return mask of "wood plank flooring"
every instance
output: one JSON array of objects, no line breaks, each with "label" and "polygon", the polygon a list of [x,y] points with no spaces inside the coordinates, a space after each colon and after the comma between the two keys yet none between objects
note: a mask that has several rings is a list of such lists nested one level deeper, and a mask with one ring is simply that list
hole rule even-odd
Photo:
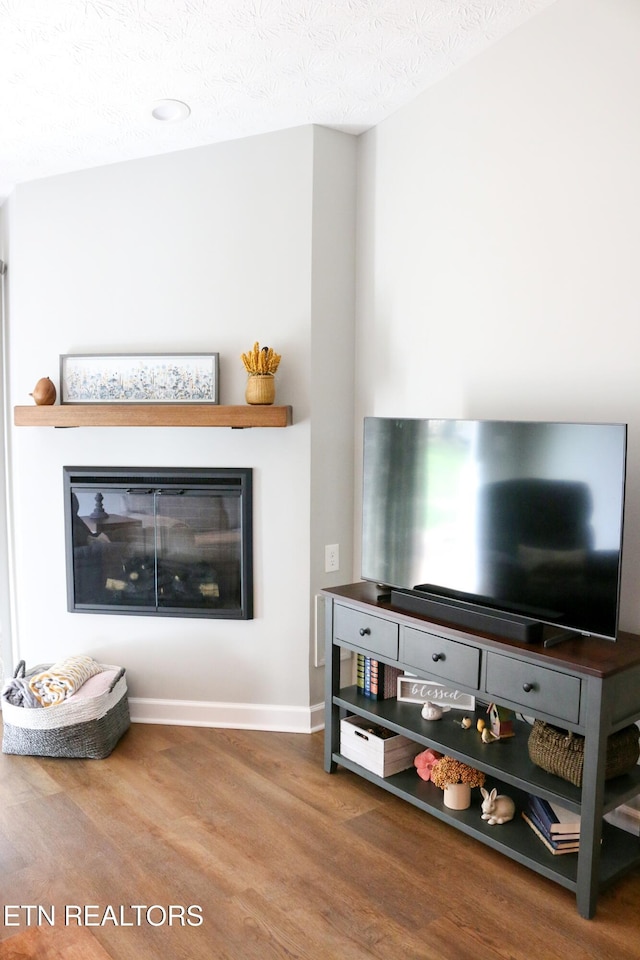
[{"label": "wood plank flooring", "polygon": [[632,960],[640,958],[640,871],[635,871],[601,896],[597,916],[589,922],[578,917],[573,895],[343,770],[329,777],[322,769],[322,734],[304,735],[134,724],[110,758],[99,762],[0,756],[0,960],[158,960],[331,960],[473,960],[481,956],[499,960]]}]

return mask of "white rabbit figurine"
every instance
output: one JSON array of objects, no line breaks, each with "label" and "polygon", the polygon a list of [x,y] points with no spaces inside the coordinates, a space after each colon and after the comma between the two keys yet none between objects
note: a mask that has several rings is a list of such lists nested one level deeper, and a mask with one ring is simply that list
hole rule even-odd
[{"label": "white rabbit figurine", "polygon": [[482,819],[488,821],[489,825],[502,824],[513,819],[515,811],[515,805],[512,799],[505,795],[498,795],[497,788],[493,788],[489,793],[484,787],[480,787],[483,798],[482,807]]}]

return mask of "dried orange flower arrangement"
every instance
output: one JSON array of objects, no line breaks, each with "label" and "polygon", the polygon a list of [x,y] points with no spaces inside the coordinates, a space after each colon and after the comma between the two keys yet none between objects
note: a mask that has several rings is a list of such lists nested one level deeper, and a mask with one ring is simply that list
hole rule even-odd
[{"label": "dried orange flower arrangement", "polygon": [[484,785],[486,777],[484,773],[450,756],[445,756],[434,763],[431,772],[431,781],[442,790],[451,784],[465,783],[472,787],[479,787]]},{"label": "dried orange flower arrangement", "polygon": [[282,356],[278,354],[270,347],[266,347],[260,348],[259,343],[255,342],[252,351],[240,355],[247,372],[251,375],[258,376],[273,375],[277,371]]}]

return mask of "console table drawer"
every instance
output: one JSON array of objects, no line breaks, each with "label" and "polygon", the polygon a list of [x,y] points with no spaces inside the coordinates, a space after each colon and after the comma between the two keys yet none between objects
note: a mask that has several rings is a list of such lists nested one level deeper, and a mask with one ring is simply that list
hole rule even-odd
[{"label": "console table drawer", "polygon": [[371,654],[398,660],[398,638],[399,628],[398,624],[348,607],[337,604],[334,608],[334,637],[337,642],[341,641],[364,648]]},{"label": "console table drawer", "polygon": [[437,680],[442,679],[477,689],[479,681],[480,651],[476,648],[425,631],[404,627],[401,635],[400,648],[400,661],[409,668],[413,668],[429,679]]},{"label": "console table drawer", "polygon": [[581,683],[579,678],[497,654],[487,653],[486,693],[499,703],[502,697],[521,705],[524,712],[533,715],[540,711],[558,719],[576,723],[579,719]]}]

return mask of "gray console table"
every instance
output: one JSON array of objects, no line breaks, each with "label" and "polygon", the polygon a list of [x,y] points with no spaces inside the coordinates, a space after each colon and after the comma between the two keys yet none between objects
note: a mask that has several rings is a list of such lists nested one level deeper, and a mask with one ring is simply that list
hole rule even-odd
[{"label": "gray console table", "polygon": [[[325,770],[333,774],[338,764],[576,893],[578,911],[585,919],[594,916],[599,890],[640,862],[640,839],[603,821],[603,815],[640,792],[640,764],[630,773],[604,781],[607,736],[640,718],[640,636],[621,632],[616,643],[589,637],[577,637],[549,649],[441,624],[378,600],[375,584],[358,583],[323,591],[326,605],[326,695]],[[522,718],[536,717],[586,737],[582,789],[544,771],[530,761],[527,746],[530,724],[524,719],[515,720],[515,736],[486,745],[474,728],[463,730],[457,710],[446,713],[441,721],[423,720],[419,704],[367,698],[354,686],[342,687],[340,681],[341,647],[476,696],[477,716],[484,716],[487,702],[496,702],[515,711]],[[467,811],[451,811],[442,804],[442,791],[418,777],[414,768],[383,778],[340,755],[340,718],[354,714],[414,740],[417,744],[451,755],[485,772],[488,783],[516,800],[516,817],[506,825],[490,826],[481,819],[479,790]],[[553,857],[520,816],[528,794],[535,794],[581,814],[580,853]]]}]

